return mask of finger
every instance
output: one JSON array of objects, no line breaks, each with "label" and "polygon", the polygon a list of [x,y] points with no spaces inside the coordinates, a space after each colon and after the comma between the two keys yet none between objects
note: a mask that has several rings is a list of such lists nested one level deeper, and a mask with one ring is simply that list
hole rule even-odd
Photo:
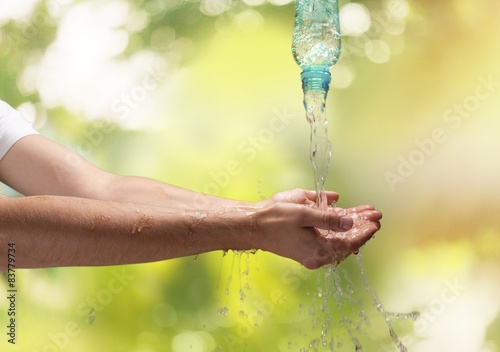
[{"label": "finger", "polygon": [[366,211],[358,215],[364,220],[375,221],[380,221],[378,220],[382,219],[382,213],[378,211],[374,210],[369,210],[371,211]]},{"label": "finger", "polygon": [[340,216],[334,212],[328,211],[322,211],[317,209],[309,208],[303,208],[304,216],[302,226],[314,227],[326,230],[331,230],[341,232],[351,229],[354,223],[353,219],[349,216]]},{"label": "finger", "polygon": [[349,232],[351,235],[349,239],[350,244],[351,252],[355,252],[359,250],[359,248],[365,244],[368,240],[372,238],[375,233],[377,232],[380,227],[380,225],[376,223],[367,223],[354,231]]},{"label": "finger", "polygon": [[304,190],[304,194],[306,198],[305,205],[309,206],[310,207],[315,207],[316,205],[316,192],[308,190]]},{"label": "finger", "polygon": [[329,205],[335,202],[338,202],[339,197],[338,193],[331,191],[325,191],[325,193],[327,197],[327,204]]},{"label": "finger", "polygon": [[344,209],[339,207],[333,208],[330,210],[336,212],[338,216],[348,215],[354,218],[360,218],[366,220],[379,220],[382,218],[382,214],[378,211],[374,210],[374,207],[370,205],[364,205],[346,209]]},{"label": "finger", "polygon": [[373,206],[369,205],[361,205],[359,206],[358,206],[347,209],[345,210],[349,213],[362,213],[360,212],[375,210],[375,209]]},{"label": "finger", "polygon": [[[330,204],[338,201],[339,197],[338,193],[331,191],[325,191],[325,194],[327,198],[327,203]],[[308,199],[314,202],[316,202],[317,198],[317,194],[315,191],[309,190],[305,190],[304,193]]]}]

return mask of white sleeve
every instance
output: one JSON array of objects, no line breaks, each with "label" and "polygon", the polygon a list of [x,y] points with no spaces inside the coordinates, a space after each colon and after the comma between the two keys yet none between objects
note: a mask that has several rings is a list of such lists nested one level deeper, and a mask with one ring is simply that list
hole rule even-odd
[{"label": "white sleeve", "polygon": [[19,111],[15,110],[9,105],[1,100],[0,101],[0,161],[13,145],[19,140],[27,135],[38,134],[29,121],[25,119],[23,115]]}]

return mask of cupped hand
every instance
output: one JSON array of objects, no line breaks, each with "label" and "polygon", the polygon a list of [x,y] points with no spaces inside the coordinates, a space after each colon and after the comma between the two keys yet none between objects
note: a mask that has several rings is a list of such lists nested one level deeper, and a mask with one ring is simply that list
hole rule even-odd
[{"label": "cupped hand", "polygon": [[[262,235],[260,248],[274,253],[281,256],[290,258],[302,264],[311,270],[332,263],[339,263],[353,253],[357,253],[362,245],[368,241],[380,228],[379,220],[382,218],[382,214],[369,205],[364,205],[346,209],[338,207],[330,207],[325,210],[321,210],[316,207],[316,192],[296,189],[279,193],[263,203],[261,210],[257,214],[257,223]],[[328,205],[338,200],[338,194],[334,192],[326,192]]]}]

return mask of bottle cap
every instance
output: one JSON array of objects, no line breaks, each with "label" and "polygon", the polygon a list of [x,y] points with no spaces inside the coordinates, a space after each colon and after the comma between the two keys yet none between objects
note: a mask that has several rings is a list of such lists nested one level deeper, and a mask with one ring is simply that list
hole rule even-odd
[{"label": "bottle cap", "polygon": [[329,88],[329,85],[331,81],[331,75],[329,71],[325,70],[304,70],[301,74],[303,90],[320,90],[328,92]]}]

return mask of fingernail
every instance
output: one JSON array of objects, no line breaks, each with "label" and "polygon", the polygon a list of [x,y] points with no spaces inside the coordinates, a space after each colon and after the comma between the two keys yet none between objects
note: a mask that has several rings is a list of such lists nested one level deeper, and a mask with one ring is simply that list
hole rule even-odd
[{"label": "fingernail", "polygon": [[340,227],[344,230],[348,230],[352,228],[353,224],[353,219],[347,216],[342,216],[339,221],[339,223]]}]

